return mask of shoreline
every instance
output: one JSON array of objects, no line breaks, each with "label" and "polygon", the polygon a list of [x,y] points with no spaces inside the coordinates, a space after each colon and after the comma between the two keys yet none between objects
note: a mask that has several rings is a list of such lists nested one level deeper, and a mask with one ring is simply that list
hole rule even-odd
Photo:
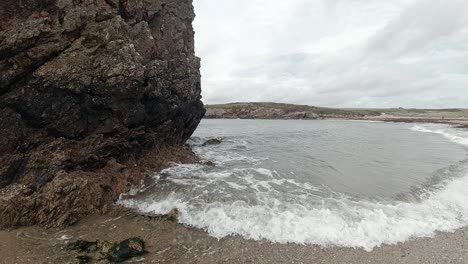
[{"label": "shoreline", "polygon": [[111,241],[118,241],[133,236],[141,237],[147,245],[148,254],[130,260],[129,262],[146,263],[321,263],[325,264],[338,263],[441,263],[468,263],[468,227],[461,228],[451,233],[438,232],[432,237],[415,238],[392,245],[382,245],[369,252],[359,248],[331,247],[322,247],[317,245],[283,244],[261,241],[248,240],[238,236],[230,236],[220,239],[212,237],[205,231],[155,217],[140,215],[133,213],[127,213],[119,217],[91,216],[74,226],[64,229],[50,229],[46,230],[38,227],[21,228],[13,231],[0,231],[0,240],[7,243],[0,247],[1,263],[36,263],[40,260],[44,263],[78,263],[76,259],[77,253],[65,250],[67,242],[77,239]]},{"label": "shoreline", "polygon": [[424,117],[404,116],[386,116],[382,117],[368,116],[363,117],[339,117],[311,118],[220,118],[204,117],[203,120],[266,120],[278,121],[285,120],[283,121],[293,120],[316,121],[325,120],[338,120],[361,121],[379,121],[384,122],[407,123],[424,123],[445,124],[468,125],[468,118],[449,118],[443,119],[435,117],[433,118]]},{"label": "shoreline", "polygon": [[311,121],[332,120],[355,121],[373,121],[378,122],[401,123],[408,123],[445,124],[458,128],[468,130],[468,118],[450,118],[444,119],[433,117],[435,118],[429,118],[425,117],[423,118],[417,117],[395,116],[376,117],[374,116],[368,116],[364,117],[329,117],[318,119],[302,119],[280,118],[216,118],[206,117],[202,120],[238,120],[236,119],[245,120],[262,120],[281,121],[296,120]]},{"label": "shoreline", "polygon": [[[206,231],[165,220],[160,217],[143,215],[126,209],[119,216],[88,216],[75,225],[65,228],[46,229],[36,226],[26,227],[0,232],[0,263],[37,263],[38,258],[44,263],[78,263],[76,257],[80,254],[65,250],[66,244],[77,239],[117,241],[137,236],[143,238],[147,245],[148,254],[130,260],[129,262],[146,263],[305,263],[321,263],[326,264],[339,263],[468,263],[468,225],[451,232],[441,232],[437,231],[433,237],[422,237],[414,238],[392,245],[384,244],[368,252],[361,248],[332,247],[325,247],[317,245],[304,245],[291,243],[282,244],[265,241],[257,241],[245,239],[239,236],[230,236],[220,239],[212,237]],[[443,123],[466,129],[468,125],[468,120],[431,120],[437,122],[422,122],[422,119],[393,119],[379,120],[373,119],[338,119],[336,120],[373,121],[415,123]],[[107,263],[105,262],[90,262],[94,263]]]},{"label": "shoreline", "polygon": [[433,122],[444,122],[448,120],[458,120],[462,122],[468,121],[468,109],[461,108],[441,109],[390,108],[335,108],[304,105],[289,104],[268,102],[239,102],[223,104],[206,105],[207,110],[204,118],[221,119],[244,119],[303,120],[342,119],[372,120],[393,121],[409,122],[411,120]]}]

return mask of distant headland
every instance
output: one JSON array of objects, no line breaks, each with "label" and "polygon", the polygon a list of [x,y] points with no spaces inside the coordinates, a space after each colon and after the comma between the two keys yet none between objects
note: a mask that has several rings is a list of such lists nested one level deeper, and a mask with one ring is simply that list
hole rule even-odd
[{"label": "distant headland", "polygon": [[322,119],[345,119],[368,120],[382,121],[405,122],[424,122],[447,123],[453,123],[463,125],[468,125],[468,109],[455,108],[451,109],[442,109],[388,108],[334,108],[267,102],[238,102],[234,103],[206,105],[207,112],[204,118],[215,119],[303,119],[307,120]]}]

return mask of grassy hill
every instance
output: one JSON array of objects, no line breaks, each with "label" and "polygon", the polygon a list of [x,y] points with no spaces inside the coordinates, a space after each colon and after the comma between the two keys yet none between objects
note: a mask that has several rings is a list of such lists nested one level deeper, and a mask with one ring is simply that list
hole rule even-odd
[{"label": "grassy hill", "polygon": [[281,109],[287,112],[310,112],[321,116],[325,115],[356,116],[373,116],[388,115],[400,117],[436,118],[468,118],[468,109],[416,109],[394,108],[345,108],[332,108],[290,104],[267,102],[234,102],[236,103],[220,104],[206,105],[207,110],[222,109],[235,112],[240,109],[251,109],[255,108],[276,109]]}]

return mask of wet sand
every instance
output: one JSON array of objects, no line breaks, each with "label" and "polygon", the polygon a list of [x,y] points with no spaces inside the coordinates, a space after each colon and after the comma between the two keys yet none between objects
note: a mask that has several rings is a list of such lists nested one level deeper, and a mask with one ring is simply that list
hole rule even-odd
[{"label": "wet sand", "polygon": [[36,227],[21,228],[16,230],[0,232],[0,263],[78,263],[76,256],[81,254],[65,250],[67,243],[76,239],[117,241],[136,236],[143,238],[147,245],[148,254],[132,259],[126,263],[322,263],[326,264],[333,263],[435,263],[468,263],[468,229],[464,228],[453,233],[438,233],[432,238],[419,238],[395,245],[384,245],[369,252],[360,249],[331,247],[325,248],[312,245],[284,244],[277,244],[264,241],[253,241],[243,239],[237,236],[227,237],[219,240],[210,236],[204,231],[158,218],[138,215],[128,213],[118,218],[113,218],[101,216],[90,217],[71,227],[64,229],[51,229],[47,230]]}]

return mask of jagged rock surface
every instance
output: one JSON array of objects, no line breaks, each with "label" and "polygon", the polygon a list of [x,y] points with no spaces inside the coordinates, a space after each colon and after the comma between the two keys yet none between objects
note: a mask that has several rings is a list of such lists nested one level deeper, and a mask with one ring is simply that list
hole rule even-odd
[{"label": "jagged rock surface", "polygon": [[0,5],[0,186],[0,228],[37,224],[45,226],[57,226],[71,224],[87,213],[105,211],[108,204],[138,180],[132,173],[125,173],[125,163],[131,158],[136,159],[148,149],[182,145],[192,134],[205,112],[201,99],[199,60],[194,54],[194,34],[191,23],[195,19],[191,0],[1,0]]}]

